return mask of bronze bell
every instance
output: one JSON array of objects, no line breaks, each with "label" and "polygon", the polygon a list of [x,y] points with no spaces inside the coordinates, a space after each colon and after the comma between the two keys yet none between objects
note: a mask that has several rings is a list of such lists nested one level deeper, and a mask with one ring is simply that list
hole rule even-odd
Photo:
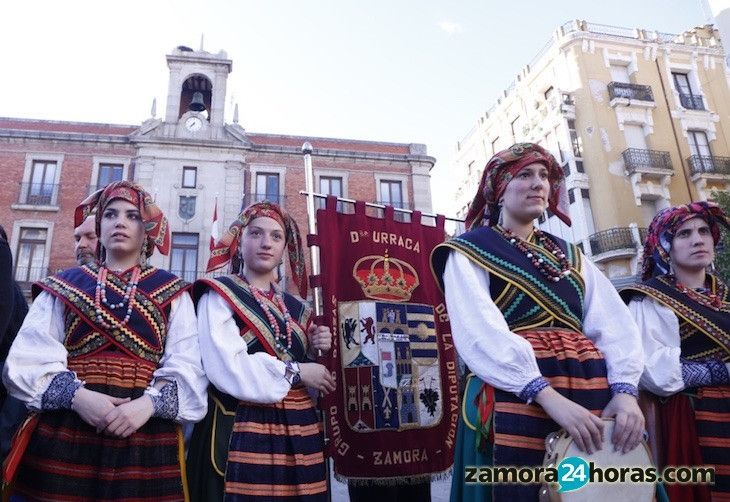
[{"label": "bronze bell", "polygon": [[204,102],[203,95],[201,91],[196,91],[193,95],[192,99],[189,105],[188,109],[192,111],[198,112],[202,111],[206,109]]}]

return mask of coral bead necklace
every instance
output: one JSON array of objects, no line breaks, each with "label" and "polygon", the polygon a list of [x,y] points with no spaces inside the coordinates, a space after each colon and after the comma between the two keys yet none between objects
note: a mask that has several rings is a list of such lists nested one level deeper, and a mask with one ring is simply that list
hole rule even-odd
[{"label": "coral bead necklace", "polygon": [[541,256],[528,246],[527,242],[514,234],[511,230],[500,227],[496,227],[508,242],[522,252],[549,281],[558,282],[561,278],[570,275],[570,263],[565,254],[559,246],[546,236],[547,235],[539,229],[535,228],[533,231],[539,246],[556,257],[560,267],[555,266],[551,261]]},{"label": "coral bead necklace", "polygon": [[132,272],[130,280],[126,285],[124,294],[122,300],[116,304],[108,301],[106,292],[108,273],[108,269],[105,265],[101,265],[97,274],[97,279],[94,303],[96,319],[99,324],[106,329],[110,329],[112,326],[103,319],[101,305],[105,305],[110,310],[120,309],[127,305],[126,314],[119,326],[123,326],[127,324],[131,316],[133,303],[142,270],[139,266],[135,266]]},{"label": "coral bead necklace", "polygon": [[247,283],[254,297],[264,312],[267,317],[269,324],[274,332],[275,344],[276,349],[280,351],[291,349],[292,344],[293,322],[290,314],[284,302],[283,295],[279,292],[275,291],[272,299],[279,308],[283,316],[285,325],[286,333],[282,334],[279,324],[266,301],[266,296],[260,289],[249,282],[242,273],[241,278]]}]

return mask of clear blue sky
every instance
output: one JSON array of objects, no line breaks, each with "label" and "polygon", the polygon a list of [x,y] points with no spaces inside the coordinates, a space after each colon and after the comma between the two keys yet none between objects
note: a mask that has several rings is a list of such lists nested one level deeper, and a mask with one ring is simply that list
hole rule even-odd
[{"label": "clear blue sky", "polygon": [[232,118],[231,100],[239,103],[241,125],[249,131],[423,143],[436,158],[435,180],[442,179],[456,143],[562,23],[577,18],[600,24],[651,29],[677,33],[709,21],[709,11],[702,0],[522,1],[349,0],[185,1],[159,0],[112,2],[26,0],[5,5],[0,40],[0,60],[4,67],[0,87],[0,116],[137,124],[148,117],[152,98],[157,97],[158,116],[164,114],[168,73],[164,56],[180,43],[197,49],[204,32],[204,48],[212,53],[224,49],[234,62],[228,85],[227,120]]}]

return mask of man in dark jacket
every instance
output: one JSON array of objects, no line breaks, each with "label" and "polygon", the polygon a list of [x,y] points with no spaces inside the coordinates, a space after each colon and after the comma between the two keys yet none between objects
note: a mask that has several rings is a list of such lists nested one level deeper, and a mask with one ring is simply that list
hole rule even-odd
[{"label": "man in dark jacket", "polygon": [[[0,225],[0,354],[0,364],[4,364],[11,345],[28,311],[28,304],[20,288],[13,277],[13,270],[12,255],[5,230]],[[0,391],[0,405],[5,401],[6,393],[4,386]]]},{"label": "man in dark jacket", "polygon": [[[13,276],[13,267],[12,256],[6,232],[0,225],[0,371],[4,365],[11,345],[28,311],[28,304]],[[18,400],[7,395],[6,388],[0,384],[0,461],[4,460],[10,447],[10,441],[15,430],[26,414],[26,409],[23,403]]]}]

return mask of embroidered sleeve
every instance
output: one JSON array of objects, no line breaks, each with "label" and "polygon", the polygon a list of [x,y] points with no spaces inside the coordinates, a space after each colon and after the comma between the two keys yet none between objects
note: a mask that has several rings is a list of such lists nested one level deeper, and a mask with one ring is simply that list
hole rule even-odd
[{"label": "embroidered sleeve", "polygon": [[618,382],[609,385],[610,390],[612,396],[622,393],[628,394],[638,399],[638,390],[637,386],[628,383],[622,382]]},{"label": "embroidered sleeve", "polygon": [[[490,280],[488,272],[472,262],[460,252],[452,252],[447,259],[444,273],[445,299],[450,316],[456,349],[474,374],[490,385],[518,396],[527,385],[541,375],[532,346],[526,339],[511,331],[502,313],[491,298],[489,291]],[[478,310],[472,307],[479,304]]]},{"label": "embroidered sleeve", "polygon": [[153,417],[174,420],[178,414],[178,392],[176,382],[169,382],[160,389],[150,388],[144,392],[151,397],[154,408]]},{"label": "embroidered sleeve", "polygon": [[696,387],[718,385],[727,385],[730,380],[727,368],[723,362],[717,360],[695,361],[690,361],[683,359],[681,360],[682,370],[682,377],[687,388]]},{"label": "embroidered sleeve", "polygon": [[730,374],[728,370],[728,366],[724,363],[722,361],[713,359],[706,362],[710,365],[710,370],[712,377],[712,384],[716,386],[722,385],[726,385],[730,384]]},{"label": "embroidered sleeve", "polygon": [[272,404],[281,402],[287,394],[291,387],[285,379],[285,363],[266,352],[254,352],[249,354],[247,346],[234,319],[235,315],[223,297],[212,291],[207,291],[198,303],[198,328],[200,348],[205,375],[218,390],[241,400],[265,404]]},{"label": "embroidered sleeve", "polygon": [[584,335],[592,341],[604,357],[607,370],[607,379],[609,384],[623,382],[637,387],[644,369],[644,350],[642,346],[642,335],[630,311],[621,299],[616,290],[608,279],[591,260],[584,259],[585,296],[583,326]]},{"label": "embroidered sleeve", "polygon": [[45,411],[65,409],[71,409],[71,404],[75,393],[83,384],[72,371],[66,371],[57,374],[52,380],[47,389],[42,396],[41,409]]},{"label": "embroidered sleeve", "polygon": [[532,380],[526,385],[519,394],[519,398],[527,402],[528,404],[532,402],[538,393],[544,389],[549,386],[549,382],[542,375]]}]

